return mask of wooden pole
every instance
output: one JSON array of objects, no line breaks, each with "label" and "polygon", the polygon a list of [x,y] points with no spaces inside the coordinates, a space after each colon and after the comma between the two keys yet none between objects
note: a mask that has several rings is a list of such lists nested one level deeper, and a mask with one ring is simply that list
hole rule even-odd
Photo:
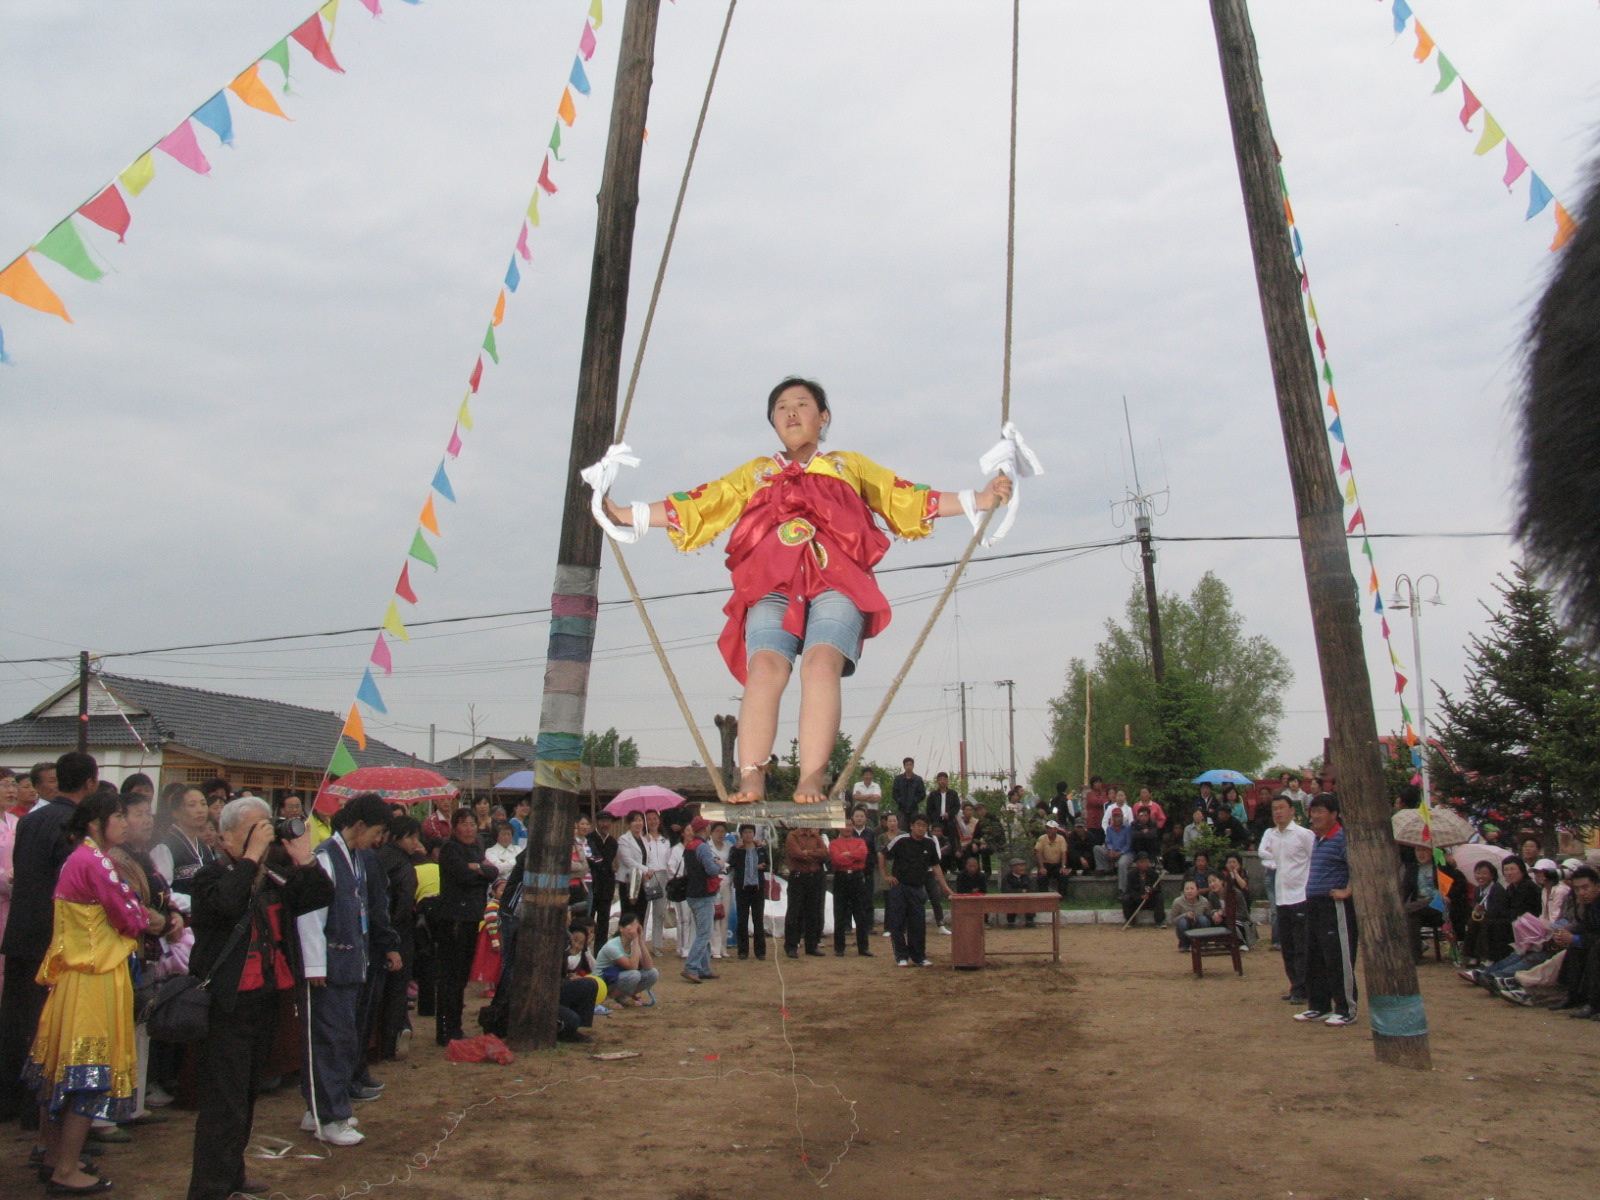
[{"label": "wooden pole", "polygon": [[88,753],[89,715],[89,705],[88,696],[90,672],[90,657],[88,651],[80,651],[79,658],[78,689],[78,719],[76,748],[78,753]]},{"label": "wooden pole", "polygon": [[1278,406],[1295,502],[1300,540],[1348,848],[1374,1048],[1378,1061],[1421,1069],[1432,1067],[1425,1018],[1399,892],[1370,686],[1360,630],[1361,609],[1346,542],[1342,502],[1327,445],[1315,364],[1309,343],[1257,53],[1245,0],[1210,0]]},{"label": "wooden pole", "polygon": [[598,211],[589,296],[552,602],[553,612],[535,763],[534,791],[509,1006],[509,1037],[523,1047],[548,1048],[555,1044],[561,961],[567,944],[569,859],[580,802],[582,741],[595,625],[602,534],[589,513],[588,490],[578,472],[601,457],[610,441],[616,417],[640,169],[652,75],[659,0],[627,0]]},{"label": "wooden pole", "polygon": [[1092,673],[1086,667],[1085,682],[1085,709],[1083,742],[1084,740],[1084,757],[1083,786],[1087,789],[1090,779],[1091,724],[1092,706]]}]

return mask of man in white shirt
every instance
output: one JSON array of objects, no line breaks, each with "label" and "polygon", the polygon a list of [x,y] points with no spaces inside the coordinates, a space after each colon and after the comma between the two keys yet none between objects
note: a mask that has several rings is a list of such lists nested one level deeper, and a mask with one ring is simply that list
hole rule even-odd
[{"label": "man in white shirt", "polygon": [[1280,946],[1290,989],[1283,999],[1298,1004],[1306,1004],[1307,905],[1306,895],[1312,852],[1316,839],[1311,830],[1295,823],[1293,802],[1287,794],[1273,798],[1271,806],[1273,825],[1262,837],[1259,848],[1260,859],[1267,872],[1268,886],[1274,898],[1274,937]]},{"label": "man in white shirt", "polygon": [[875,821],[881,803],[882,793],[880,784],[876,781],[874,769],[870,766],[862,769],[861,777],[852,789],[852,809],[864,806],[869,816]]}]

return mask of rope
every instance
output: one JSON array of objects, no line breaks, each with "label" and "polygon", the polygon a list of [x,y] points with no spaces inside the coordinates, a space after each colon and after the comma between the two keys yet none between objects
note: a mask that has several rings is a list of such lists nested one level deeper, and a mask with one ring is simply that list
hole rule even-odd
[{"label": "rope", "polygon": [[[648,342],[703,130],[738,0],[730,0],[686,160],[630,374],[628,385],[613,442],[623,441],[629,419]],[[609,543],[627,588],[629,596],[650,640],[682,715],[698,749],[719,800],[726,805],[728,798],[726,784],[712,758],[627,564],[620,543],[608,537]]]}]

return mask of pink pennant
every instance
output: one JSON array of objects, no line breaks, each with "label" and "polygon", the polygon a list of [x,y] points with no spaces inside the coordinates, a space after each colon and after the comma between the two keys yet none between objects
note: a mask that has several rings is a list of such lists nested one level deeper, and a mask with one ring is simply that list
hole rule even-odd
[{"label": "pink pennant", "polygon": [[1503,182],[1509,191],[1512,185],[1526,170],[1528,166],[1527,162],[1511,142],[1507,139],[1506,146],[1506,169]]},{"label": "pink pennant", "polygon": [[527,241],[528,227],[525,221],[520,231],[516,246],[516,251],[523,260],[527,261],[531,259],[531,252],[529,249]]},{"label": "pink pennant", "polygon": [[1391,632],[1389,624],[1386,617],[1381,617],[1381,631],[1383,638],[1387,640],[1391,637]]},{"label": "pink pennant", "polygon": [[1459,118],[1464,128],[1468,128],[1470,120],[1483,106],[1463,80],[1462,88],[1464,102]]},{"label": "pink pennant", "polygon": [[191,170],[202,175],[210,173],[210,164],[201,151],[191,122],[187,119],[158,143],[157,147]]},{"label": "pink pennant", "polygon": [[327,68],[338,73],[344,73],[344,69],[338,63],[326,38],[320,13],[315,13],[290,34],[291,38],[300,44],[312,55],[314,59]]},{"label": "pink pennant", "polygon": [[585,61],[591,59],[597,44],[592,26],[587,24],[580,40],[579,52]]},{"label": "pink pennant", "polygon": [[483,373],[483,362],[481,354],[478,359],[469,381],[470,390],[475,394],[479,389]]},{"label": "pink pennant", "polygon": [[1407,683],[1406,677],[1397,671],[1395,673],[1395,688],[1396,694],[1403,694]]},{"label": "pink pennant", "polygon": [[1349,473],[1352,468],[1347,448],[1342,450],[1338,471],[1340,474]]},{"label": "pink pennant", "polygon": [[1347,526],[1347,534],[1352,533],[1358,528],[1364,528],[1366,523],[1362,509],[1358,506]]},{"label": "pink pennant", "polygon": [[458,426],[453,429],[447,448],[446,452],[449,457],[454,458],[458,457],[462,447],[462,441]]},{"label": "pink pennant", "polygon": [[392,658],[391,653],[381,631],[377,636],[369,661],[380,668],[385,675],[392,675]]},{"label": "pink pennant", "polygon": [[558,190],[556,185],[549,179],[549,158],[547,154],[543,162],[538,180],[538,186],[548,194],[553,194]]},{"label": "pink pennant", "polygon": [[1308,275],[1303,269],[1300,273],[1300,283],[1302,292],[1309,294],[1309,280]]},{"label": "pink pennant", "polygon": [[381,0],[361,0],[361,2],[371,13],[375,17],[382,14]]},{"label": "pink pennant", "polygon": [[1324,336],[1319,326],[1315,328],[1315,342],[1322,357],[1326,359],[1326,344]]},{"label": "pink pennant", "polygon": [[118,235],[118,241],[125,241],[125,234],[131,222],[131,217],[125,201],[117,187],[113,184],[79,209],[79,214],[98,225]]}]

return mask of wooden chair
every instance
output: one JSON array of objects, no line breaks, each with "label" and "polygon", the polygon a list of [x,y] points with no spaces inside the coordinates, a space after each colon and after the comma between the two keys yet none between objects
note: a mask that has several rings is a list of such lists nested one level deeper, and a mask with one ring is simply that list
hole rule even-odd
[{"label": "wooden chair", "polygon": [[1203,976],[1202,960],[1204,956],[1230,954],[1236,974],[1242,976],[1241,942],[1236,929],[1237,905],[1236,890],[1230,888],[1224,906],[1221,923],[1209,927],[1189,930],[1187,934],[1190,949],[1193,973],[1198,977]]}]

